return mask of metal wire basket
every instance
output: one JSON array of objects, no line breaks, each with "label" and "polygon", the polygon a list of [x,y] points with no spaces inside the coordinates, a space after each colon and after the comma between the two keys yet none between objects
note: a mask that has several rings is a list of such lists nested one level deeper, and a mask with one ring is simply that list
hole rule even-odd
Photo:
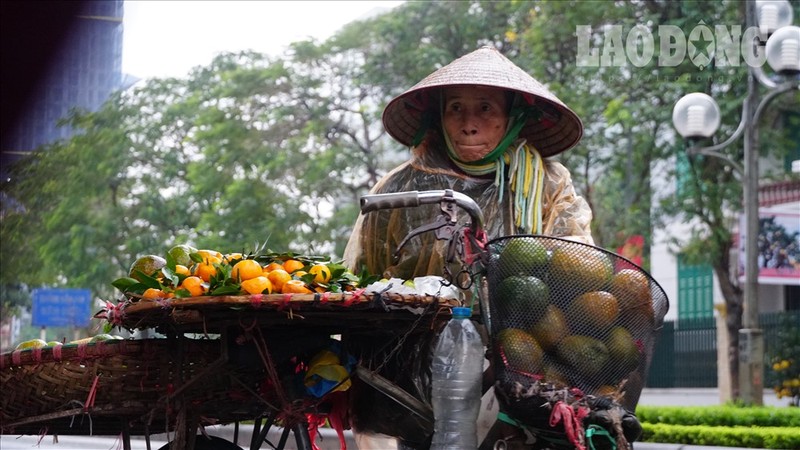
[{"label": "metal wire basket", "polygon": [[489,256],[486,269],[489,313],[487,322],[490,328],[496,392],[510,415],[524,423],[539,426],[551,411],[542,407],[545,403],[562,400],[568,403],[587,396],[607,397],[631,411],[635,409],[646,377],[656,339],[668,307],[667,296],[655,280],[644,270],[625,258],[600,248],[563,239],[534,235],[515,235],[492,240],[486,245]]}]

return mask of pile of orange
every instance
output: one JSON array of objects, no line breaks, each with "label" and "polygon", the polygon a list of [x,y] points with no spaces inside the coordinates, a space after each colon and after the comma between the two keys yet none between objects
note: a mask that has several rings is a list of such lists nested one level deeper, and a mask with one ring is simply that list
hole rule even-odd
[{"label": "pile of orange", "polygon": [[[139,294],[143,299],[152,300],[210,295],[303,294],[343,289],[332,278],[332,264],[295,256],[277,256],[262,263],[265,258],[237,253],[224,254],[214,250],[198,250],[186,245],[176,245],[168,251],[166,259],[153,255],[147,255],[140,258],[132,265],[128,280],[119,285],[120,279],[112,283],[124,292]],[[354,287],[351,282],[348,287]]]}]

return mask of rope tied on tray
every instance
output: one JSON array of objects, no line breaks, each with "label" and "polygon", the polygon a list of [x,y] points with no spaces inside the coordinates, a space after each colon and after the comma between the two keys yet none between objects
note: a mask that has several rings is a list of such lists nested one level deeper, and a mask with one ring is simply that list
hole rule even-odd
[{"label": "rope tied on tray", "polygon": [[342,305],[344,307],[348,307],[357,299],[361,297],[366,290],[365,288],[360,288],[356,290],[355,290],[350,298],[345,299]]},{"label": "rope tied on tray", "polygon": [[96,375],[93,380],[92,385],[85,401],[83,407],[84,412],[88,412],[92,408],[94,407],[100,375]]},{"label": "rope tied on tray", "polygon": [[304,411],[293,406],[295,406],[288,398],[284,390],[278,373],[263,334],[260,328],[255,328],[258,334],[258,338],[253,340],[267,372],[270,381],[274,387],[280,403],[280,415],[286,423],[287,428],[296,423],[299,423],[306,419]]}]

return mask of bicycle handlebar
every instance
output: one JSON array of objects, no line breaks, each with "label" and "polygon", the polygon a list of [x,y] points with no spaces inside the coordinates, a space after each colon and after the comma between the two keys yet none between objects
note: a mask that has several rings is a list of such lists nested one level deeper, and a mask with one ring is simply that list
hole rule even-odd
[{"label": "bicycle handlebar", "polygon": [[365,195],[361,197],[361,209],[362,213],[366,213],[383,209],[393,209],[407,207],[416,207],[425,204],[431,204],[438,203],[444,200],[448,191],[450,191],[456,204],[467,212],[472,219],[471,226],[474,230],[482,229],[484,221],[482,211],[475,201],[471,198],[459,192],[446,190],[431,190],[429,191],[407,191],[394,193],[376,194]]}]

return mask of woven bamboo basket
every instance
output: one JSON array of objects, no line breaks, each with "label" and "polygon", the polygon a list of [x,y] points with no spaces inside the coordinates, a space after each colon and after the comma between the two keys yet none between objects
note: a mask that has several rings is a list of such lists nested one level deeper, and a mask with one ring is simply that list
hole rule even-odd
[{"label": "woven bamboo basket", "polygon": [[[285,413],[287,397],[298,410],[314,407],[293,384],[294,367],[285,363],[293,358],[307,359],[335,334],[363,336],[376,331],[390,335],[420,328],[421,319],[460,303],[456,300],[424,295],[365,294],[357,291],[352,293],[233,296],[210,296],[152,301],[129,295],[116,304],[108,302],[106,308],[95,316],[125,329],[155,329],[169,336],[205,334],[203,339],[178,338],[134,340],[118,340],[17,351],[0,355],[0,378],[5,393],[0,399],[3,434],[119,434],[124,428],[132,434],[148,434],[174,430],[181,410],[189,410],[199,425],[222,424],[251,419],[270,413]],[[268,369],[281,375],[278,388]],[[263,359],[266,349],[271,353],[269,361]]]},{"label": "woven bamboo basket", "polygon": [[78,434],[117,435],[126,427],[134,434],[156,433],[174,429],[176,414],[181,407],[191,406],[206,423],[226,423],[253,417],[263,407],[255,403],[247,391],[256,391],[264,371],[252,367],[224,364],[220,342],[208,340],[171,339],[150,339],[146,340],[114,340],[95,343],[16,351],[0,355],[0,377],[4,392],[0,399],[3,434]]}]

